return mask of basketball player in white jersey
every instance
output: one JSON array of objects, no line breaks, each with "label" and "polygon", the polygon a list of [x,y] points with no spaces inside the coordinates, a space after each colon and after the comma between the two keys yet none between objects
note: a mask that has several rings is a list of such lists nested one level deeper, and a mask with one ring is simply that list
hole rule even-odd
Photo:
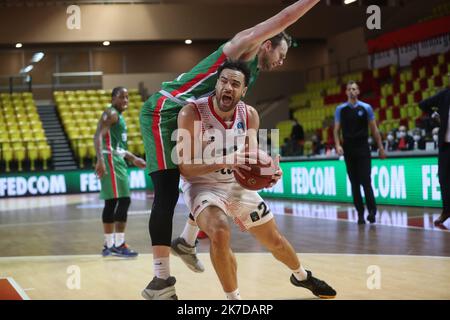
[{"label": "basketball player in white jersey", "polygon": [[[249,146],[257,146],[256,134],[248,134],[249,130],[255,133],[259,127],[259,115],[255,109],[241,101],[246,92],[250,74],[247,65],[240,61],[227,61],[218,70],[218,77],[214,95],[200,99],[183,107],[178,117],[179,138],[177,145],[179,168],[184,181],[182,186],[184,199],[200,228],[207,234],[211,241],[210,254],[211,260],[226,295],[227,299],[240,299],[237,278],[237,263],[230,246],[230,228],[227,217],[231,217],[242,228],[247,230],[279,260],[292,270],[291,283],[296,286],[307,288],[315,295],[321,298],[335,298],[336,291],[324,282],[312,276],[311,272],[303,268],[292,246],[279,231],[269,208],[257,192],[242,188],[236,181],[233,175],[233,170],[246,170],[247,166],[234,163],[228,164],[224,161],[217,161],[223,163],[203,164],[195,164],[194,145],[201,145],[206,140],[214,145],[215,139],[228,136],[234,136],[236,145],[226,146],[220,150],[214,150],[211,154],[219,154],[231,149],[233,157],[236,153],[235,150],[245,150],[245,140],[239,139],[240,135],[247,135]],[[189,133],[190,140],[186,138],[186,132]]]}]

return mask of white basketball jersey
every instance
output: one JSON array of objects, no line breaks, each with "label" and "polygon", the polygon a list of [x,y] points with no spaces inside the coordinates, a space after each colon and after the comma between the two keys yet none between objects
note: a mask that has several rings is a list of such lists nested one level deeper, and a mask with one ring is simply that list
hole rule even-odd
[{"label": "white basketball jersey", "polygon": [[[201,120],[203,139],[203,155],[204,160],[206,159],[221,158],[225,155],[245,148],[245,138],[247,133],[248,121],[247,107],[245,103],[241,101],[237,104],[234,115],[233,120],[228,123],[218,116],[214,109],[212,95],[198,100],[194,102]],[[190,184],[219,183],[229,183],[235,181],[232,170],[223,169],[218,171],[195,177],[187,178],[183,178],[185,182],[183,189],[187,188]]]}]

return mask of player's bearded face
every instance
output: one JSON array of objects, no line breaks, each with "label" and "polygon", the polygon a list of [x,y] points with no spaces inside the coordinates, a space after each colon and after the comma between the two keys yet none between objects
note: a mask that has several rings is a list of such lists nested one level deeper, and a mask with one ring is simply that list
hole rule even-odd
[{"label": "player's bearded face", "polygon": [[240,71],[228,69],[224,69],[220,75],[216,85],[216,96],[219,108],[224,112],[227,112],[233,109],[239,101],[245,94],[247,88],[245,86],[245,76]]},{"label": "player's bearded face", "polygon": [[263,50],[260,56],[259,66],[262,70],[269,71],[273,69],[283,65],[285,59],[287,54],[288,48],[287,42],[283,40],[277,47],[273,47],[270,41],[266,41],[263,45]]}]

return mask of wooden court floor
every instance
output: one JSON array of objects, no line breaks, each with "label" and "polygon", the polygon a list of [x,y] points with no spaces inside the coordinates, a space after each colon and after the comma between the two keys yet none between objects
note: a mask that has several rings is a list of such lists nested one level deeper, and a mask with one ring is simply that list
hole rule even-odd
[{"label": "wooden court floor", "polygon": [[[447,271],[450,267],[450,232],[444,228],[435,228],[431,223],[439,214],[439,209],[380,206],[376,225],[357,226],[355,214],[351,206],[344,204],[289,201],[268,201],[280,229],[295,248],[304,266],[337,290],[339,299],[450,299],[450,277]],[[141,299],[140,292],[153,277],[150,240],[148,233],[148,217],[153,195],[135,191],[132,196],[126,241],[141,254],[136,259],[102,258],[100,254],[102,243],[101,214],[102,204],[97,194],[10,199],[0,200],[0,298],[2,293],[2,279],[12,279],[24,296],[33,299]],[[312,294],[306,290],[292,286],[289,281],[290,272],[269,254],[250,236],[233,227],[232,246],[238,260],[238,275],[241,294],[244,299],[313,299]],[[200,274],[193,273],[176,257],[172,258],[171,272],[177,279],[176,289],[179,299],[223,299],[224,295],[209,259],[209,240],[200,240],[198,251],[207,271]],[[174,218],[174,237],[180,233],[184,225],[187,210],[180,199]]]}]

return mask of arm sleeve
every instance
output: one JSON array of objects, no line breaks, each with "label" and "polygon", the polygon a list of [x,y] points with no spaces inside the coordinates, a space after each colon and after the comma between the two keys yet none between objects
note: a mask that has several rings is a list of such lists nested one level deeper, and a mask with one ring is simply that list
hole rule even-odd
[{"label": "arm sleeve", "polygon": [[336,122],[340,123],[341,121],[340,117],[341,113],[342,105],[338,105],[340,106],[337,106],[335,113],[335,122]]},{"label": "arm sleeve", "polygon": [[374,112],[371,106],[369,105],[367,105],[368,119],[371,121],[375,120],[375,117]]}]

